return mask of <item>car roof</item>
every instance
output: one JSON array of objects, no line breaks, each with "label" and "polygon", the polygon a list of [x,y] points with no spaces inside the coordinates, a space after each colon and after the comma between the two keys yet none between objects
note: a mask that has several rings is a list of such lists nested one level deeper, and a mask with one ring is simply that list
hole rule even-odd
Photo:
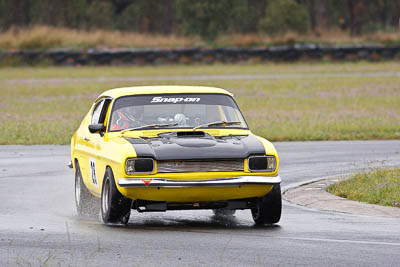
[{"label": "car roof", "polygon": [[155,94],[161,94],[184,93],[211,93],[224,94],[232,96],[234,95],[228,91],[224,89],[212,87],[198,86],[189,86],[167,85],[163,85],[161,86],[142,86],[126,87],[111,89],[104,92],[98,97],[101,98],[105,96],[109,97],[116,98],[123,96],[132,95]]}]

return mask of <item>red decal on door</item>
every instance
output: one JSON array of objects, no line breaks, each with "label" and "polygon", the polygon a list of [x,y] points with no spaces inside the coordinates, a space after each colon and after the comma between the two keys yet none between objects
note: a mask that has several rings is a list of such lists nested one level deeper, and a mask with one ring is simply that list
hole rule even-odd
[{"label": "red decal on door", "polygon": [[148,186],[152,180],[151,178],[144,178],[140,180],[143,181],[146,187],[148,187]]}]

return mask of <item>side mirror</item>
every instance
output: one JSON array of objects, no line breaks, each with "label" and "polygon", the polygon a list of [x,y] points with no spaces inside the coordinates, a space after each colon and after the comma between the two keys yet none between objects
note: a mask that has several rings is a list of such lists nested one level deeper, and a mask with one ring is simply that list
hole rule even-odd
[{"label": "side mirror", "polygon": [[105,125],[103,124],[90,124],[88,128],[89,128],[90,133],[99,133],[103,131],[104,129],[105,131]]}]

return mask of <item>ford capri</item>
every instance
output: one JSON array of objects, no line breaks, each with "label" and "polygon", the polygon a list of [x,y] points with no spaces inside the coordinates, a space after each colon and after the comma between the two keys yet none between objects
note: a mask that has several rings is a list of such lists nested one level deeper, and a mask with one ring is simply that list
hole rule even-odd
[{"label": "ford capri", "polygon": [[273,144],[251,132],[231,93],[226,90],[212,87],[188,86],[139,86],[113,89],[104,92],[96,99],[71,140],[71,160],[70,165],[75,171],[75,198],[78,215],[86,215],[100,212],[103,222],[108,225],[128,223],[132,209],[142,212],[164,212],[170,210],[189,210],[208,209],[219,215],[232,215],[237,210],[250,209],[255,224],[274,224],[280,220],[282,207],[281,200],[280,178],[278,174],[279,160],[277,152]]}]

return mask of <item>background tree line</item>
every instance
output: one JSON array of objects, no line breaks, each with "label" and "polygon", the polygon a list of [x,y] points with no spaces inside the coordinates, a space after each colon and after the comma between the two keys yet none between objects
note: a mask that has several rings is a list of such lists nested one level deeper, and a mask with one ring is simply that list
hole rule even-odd
[{"label": "background tree line", "polygon": [[318,35],[329,29],[339,29],[357,35],[379,31],[399,31],[400,0],[0,0],[0,28],[3,32],[13,26],[24,27],[35,25],[49,25],[83,30],[102,29],[138,32],[142,33],[200,35],[203,39],[213,41],[220,33],[256,33],[261,32],[273,35],[277,35],[289,32],[303,33],[312,32]]}]

